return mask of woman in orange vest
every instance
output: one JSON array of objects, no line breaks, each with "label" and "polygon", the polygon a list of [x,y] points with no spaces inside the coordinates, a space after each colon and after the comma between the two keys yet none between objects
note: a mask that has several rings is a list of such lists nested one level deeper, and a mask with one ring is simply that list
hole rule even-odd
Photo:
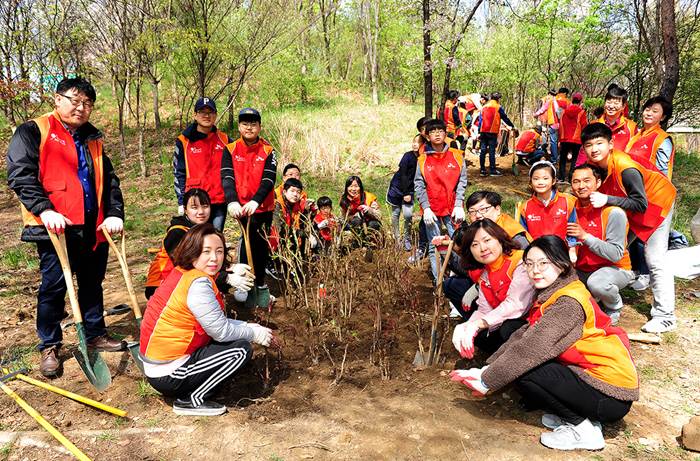
[{"label": "woman in orange vest", "polygon": [[469,272],[469,276],[479,287],[476,312],[468,312],[472,306],[461,305],[463,314],[468,320],[455,328],[453,335],[453,343],[463,357],[473,358],[475,346],[491,354],[507,341],[511,334],[526,323],[521,317],[530,307],[534,291],[521,260],[523,253],[502,228],[489,219],[484,219],[472,223],[464,232],[460,246],[460,255],[464,266]]},{"label": "woman in orange vest", "polygon": [[[252,356],[251,342],[267,347],[273,342],[272,330],[260,325],[227,318],[222,297],[213,279],[228,260],[224,235],[208,223],[195,226],[185,235],[174,256],[175,267],[150,299],[142,322],[140,336],[140,355],[144,364],[144,372],[150,384],[163,395],[174,397],[173,410],[177,415],[214,416],[222,414],[226,411],[225,405],[209,400],[219,386],[230,379]],[[247,281],[252,284],[252,273]]]},{"label": "woman in orange vest", "polygon": [[379,205],[376,195],[370,192],[365,192],[362,181],[359,176],[353,175],[348,177],[345,183],[344,191],[340,199],[340,205],[344,219],[343,229],[347,231],[352,231],[357,232],[361,235],[365,235],[364,226],[371,230],[379,231],[381,227],[380,217],[381,217]]},{"label": "woman in orange vest", "polygon": [[579,281],[568,257],[566,243],[557,236],[545,236],[535,240],[525,252],[523,258],[529,277],[536,288],[535,301],[527,316],[527,323],[512,335],[498,351],[488,359],[485,367],[466,370],[454,370],[450,375],[452,379],[464,383],[478,396],[497,391],[513,381],[528,407],[545,409],[541,424],[554,431],[542,433],[540,443],[550,448],[561,450],[599,450],[605,447],[601,424],[620,420],[628,413],[633,402],[639,399],[639,380],[629,347],[629,341],[623,329],[612,326],[609,317],[603,313],[583,283]]}]

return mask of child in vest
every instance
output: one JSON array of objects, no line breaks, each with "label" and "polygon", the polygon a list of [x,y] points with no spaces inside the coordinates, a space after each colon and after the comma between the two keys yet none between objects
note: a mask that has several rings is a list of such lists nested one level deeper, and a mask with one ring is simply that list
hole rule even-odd
[{"label": "child in vest", "polygon": [[274,343],[272,331],[260,325],[227,318],[222,297],[213,279],[227,262],[227,256],[224,236],[209,223],[194,226],[184,237],[174,256],[175,267],[150,299],[142,322],[140,336],[140,356],[143,361],[145,374],[150,384],[163,395],[174,398],[173,409],[177,415],[214,416],[227,412],[225,405],[209,400],[222,383],[230,380],[252,356],[251,342],[267,347]]},{"label": "child in vest", "polygon": [[289,178],[284,182],[281,200],[278,198],[275,204],[275,210],[273,216],[273,235],[276,235],[278,239],[278,245],[287,249],[292,252],[303,251],[307,240],[310,221],[309,210],[306,201],[302,199],[303,189],[303,185],[300,180],[293,178]]},{"label": "child in vest", "polygon": [[[417,163],[417,159],[423,139],[421,135],[416,135],[413,140],[412,145],[412,150],[404,153],[399,163],[399,168],[392,177],[387,193],[386,199],[392,210],[392,225],[395,241],[407,251],[411,250],[411,232],[413,212],[414,179]],[[402,235],[400,232],[400,217],[403,216],[404,226],[404,231]]]},{"label": "child in vest", "polygon": [[515,154],[519,162],[529,167],[533,164],[541,159],[545,155],[544,148],[544,143],[541,136],[542,128],[539,124],[531,129],[527,130],[520,134],[516,130],[514,135],[517,139],[515,150]]},{"label": "child in vest", "polygon": [[650,285],[652,289],[653,301],[651,312],[652,317],[642,328],[643,332],[662,333],[676,329],[674,276],[665,260],[676,195],[676,190],[670,180],[652,165],[639,158],[635,161],[627,154],[614,148],[611,129],[603,123],[594,123],[587,126],[582,133],[583,147],[590,162],[607,172],[599,190],[591,194],[590,200],[594,208],[600,208],[608,204],[618,206],[626,212],[631,234],[644,243],[644,255],[650,270]]},{"label": "child in vest", "polygon": [[415,193],[423,212],[423,218],[429,243],[428,252],[434,282],[438,277],[438,268],[435,259],[435,246],[432,242],[433,238],[441,235],[440,225],[446,227],[447,235],[451,236],[454,230],[453,222],[458,223],[464,220],[465,215],[463,205],[464,195],[467,185],[467,167],[462,154],[458,149],[450,148],[445,142],[445,124],[439,120],[431,120],[427,126],[429,141],[424,147],[424,151],[419,157],[414,181]]},{"label": "child in vest", "polygon": [[[549,235],[535,240],[525,252],[523,258],[529,277],[537,291],[535,302],[526,317],[526,325],[511,335],[508,341],[488,359],[485,367],[450,372],[451,379],[463,383],[478,396],[497,392],[513,381],[528,408],[545,410],[541,423],[553,431],[541,434],[540,442],[547,447],[559,450],[602,450],[605,446],[601,423],[611,423],[621,419],[629,412],[633,401],[639,400],[639,379],[629,348],[629,340],[623,329],[612,326],[609,318],[603,313],[582,282],[578,280],[568,256],[566,243],[558,237]],[[455,345],[459,351],[463,344],[459,341]]]},{"label": "child in vest", "polygon": [[[240,110],[238,118],[240,137],[225,147],[222,159],[221,175],[229,214],[240,221],[241,227],[245,228],[249,219],[249,234],[255,278],[258,307],[268,308],[271,300],[266,280],[266,268],[270,259],[270,250],[267,238],[270,234],[275,200],[274,187],[276,179],[277,160],[274,148],[265,140],[259,136],[261,129],[261,117],[259,112],[251,107]],[[241,251],[239,257],[241,262],[248,263],[246,251]]]},{"label": "child in vest", "polygon": [[211,199],[211,221],[217,229],[222,230],[224,226],[226,217],[226,202],[220,174],[222,154],[225,146],[232,140],[215,126],[217,115],[216,105],[213,99],[206,97],[198,99],[195,105],[194,122],[189,125],[176,140],[173,164],[174,170],[174,186],[178,201],[178,214],[183,215],[185,206],[184,197],[185,192],[192,188],[199,188],[205,190]]},{"label": "child in vest", "polygon": [[620,290],[628,285],[635,278],[631,268],[630,257],[626,249],[627,244],[628,222],[625,212],[620,207],[610,206],[595,209],[591,204],[590,197],[601,185],[602,171],[596,166],[585,164],[574,168],[572,179],[572,191],[576,199],[577,222],[567,224],[567,235],[577,238],[582,244],[578,247],[576,269],[580,280],[584,282],[589,290],[600,303],[604,311],[611,319],[613,325],[618,323],[623,305]]},{"label": "child in vest", "polygon": [[317,251],[322,251],[327,252],[332,245],[335,234],[337,231],[337,222],[335,217],[332,212],[332,200],[326,196],[322,196],[317,199],[316,203],[319,211],[314,217],[313,222],[314,234],[316,237],[317,246],[315,247]]},{"label": "child in vest", "polygon": [[525,202],[519,203],[516,218],[527,232],[535,239],[544,235],[556,235],[570,244],[569,254],[572,262],[576,262],[576,250],[577,240],[572,237],[567,237],[567,223],[576,221],[575,198],[569,194],[558,192],[556,184],[556,169],[552,163],[542,160],[532,165],[529,172],[530,186],[533,191],[533,196]]}]

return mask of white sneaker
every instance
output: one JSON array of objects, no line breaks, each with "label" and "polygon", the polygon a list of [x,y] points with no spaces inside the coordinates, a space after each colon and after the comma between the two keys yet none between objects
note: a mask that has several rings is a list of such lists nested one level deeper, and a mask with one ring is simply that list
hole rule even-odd
[{"label": "white sneaker", "polygon": [[605,443],[601,428],[593,424],[587,418],[579,424],[575,426],[569,423],[566,423],[558,427],[552,432],[543,433],[540,438],[541,443],[546,447],[559,450],[574,450],[578,449],[593,450],[601,450],[605,447]]},{"label": "white sneaker", "polygon": [[641,331],[649,333],[663,333],[675,330],[677,326],[675,320],[655,317],[648,321],[645,325],[641,327]]},{"label": "white sneaker", "polygon": [[449,304],[451,308],[451,310],[449,316],[449,317],[454,319],[457,318],[461,318],[462,316],[453,304],[451,301]]},{"label": "white sneaker", "polygon": [[[557,415],[546,413],[542,415],[541,422],[544,426],[550,429],[555,429],[560,426],[567,424],[562,418]],[[602,429],[602,424],[597,421],[590,421],[593,425]]]},{"label": "white sneaker", "polygon": [[646,290],[649,286],[650,280],[650,275],[639,275],[636,279],[629,284],[629,287],[636,291],[642,291]]}]

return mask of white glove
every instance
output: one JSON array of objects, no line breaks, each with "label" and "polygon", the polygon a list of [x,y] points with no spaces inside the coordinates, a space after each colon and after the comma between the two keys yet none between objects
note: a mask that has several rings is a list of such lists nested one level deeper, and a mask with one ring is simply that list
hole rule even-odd
[{"label": "white glove", "polygon": [[465,213],[463,207],[461,206],[455,206],[452,213],[451,218],[452,216],[453,221],[458,222],[464,221],[465,217]]},{"label": "white glove", "polygon": [[113,217],[107,217],[103,222],[98,228],[98,230],[106,229],[110,234],[114,234],[122,232],[123,228],[123,220],[120,218],[111,216]]},{"label": "white glove", "polygon": [[454,330],[452,340],[454,346],[461,356],[469,359],[473,358],[474,352],[474,337],[478,334],[479,330],[477,322],[467,321],[467,322],[457,325]]},{"label": "white glove", "polygon": [[452,381],[460,382],[473,390],[472,394],[476,396],[482,396],[489,392],[489,388],[482,382],[482,373],[489,367],[487,366],[480,369],[478,368],[474,368],[467,370],[453,370],[449,375]]},{"label": "white glove", "polygon": [[228,213],[231,217],[236,218],[240,217],[242,212],[242,208],[239,202],[232,202],[228,204],[227,209]]},{"label": "white glove", "polygon": [[51,209],[47,209],[41,213],[39,217],[47,229],[52,232],[57,234],[61,234],[65,229],[66,225],[72,225],[72,222],[61,214]]},{"label": "white glove", "polygon": [[606,205],[608,201],[608,195],[597,192],[592,192],[590,196],[590,201],[591,203],[594,208],[600,208]]},{"label": "white glove", "polygon": [[226,277],[227,284],[237,290],[244,291],[249,291],[253,287],[254,277],[250,269],[252,268],[246,264],[235,264],[226,271],[230,273]]},{"label": "white glove", "polygon": [[462,309],[467,313],[471,308],[472,304],[479,294],[478,288],[478,284],[474,284],[467,290],[463,296],[461,303],[462,305]]},{"label": "white glove", "polygon": [[424,223],[428,226],[432,226],[437,222],[437,218],[430,208],[427,208],[423,210],[423,217]]},{"label": "white glove", "polygon": [[309,238],[309,240],[310,248],[315,249],[318,245],[318,241],[314,235],[310,235]]},{"label": "white glove", "polygon": [[268,328],[262,326],[256,323],[248,323],[247,326],[253,330],[253,339],[251,341],[264,347],[268,347],[271,342],[273,337],[272,330]]},{"label": "white glove", "polygon": [[253,200],[252,200],[248,202],[242,207],[242,214],[249,216],[253,215],[259,206],[259,203]]},{"label": "white glove", "polygon": [[184,214],[184,205],[179,205],[178,207],[178,211],[177,211],[179,216],[185,215]]},{"label": "white glove", "polygon": [[329,223],[328,219],[324,219],[324,220],[318,223],[317,224],[318,229],[323,229],[327,227],[328,227]]}]

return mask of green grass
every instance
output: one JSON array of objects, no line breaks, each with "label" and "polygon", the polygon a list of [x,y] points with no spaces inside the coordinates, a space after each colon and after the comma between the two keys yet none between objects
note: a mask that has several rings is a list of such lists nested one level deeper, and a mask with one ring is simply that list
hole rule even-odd
[{"label": "green grass", "polygon": [[114,432],[110,431],[105,431],[98,435],[96,438],[101,441],[106,441],[110,442],[113,441],[118,440],[118,437]]},{"label": "green grass", "polygon": [[3,270],[10,271],[15,271],[20,269],[35,270],[39,268],[39,261],[35,254],[32,252],[33,246],[23,244],[5,250],[0,259],[0,266]]},{"label": "green grass", "polygon": [[161,394],[151,386],[146,379],[140,379],[137,383],[137,395],[143,399],[155,396],[159,396]]},{"label": "green grass", "polygon": [[12,371],[24,368],[31,372],[33,365],[33,357],[37,352],[36,345],[14,345],[5,350],[0,356],[3,367],[7,368]]},{"label": "green grass", "polygon": [[700,154],[696,153],[678,152],[675,157],[673,181],[678,190],[678,194],[673,222],[673,228],[686,235],[692,245],[692,239],[690,233],[690,221],[700,207],[700,179],[697,174],[700,169]]},{"label": "green grass", "polygon": [[13,448],[13,443],[9,442],[0,447],[0,461],[4,461],[8,460]]}]

